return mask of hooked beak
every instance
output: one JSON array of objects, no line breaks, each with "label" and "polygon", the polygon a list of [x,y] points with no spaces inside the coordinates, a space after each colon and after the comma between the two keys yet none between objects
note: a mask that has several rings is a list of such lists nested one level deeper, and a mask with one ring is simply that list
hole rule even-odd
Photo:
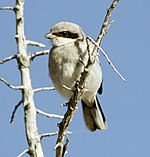
[{"label": "hooked beak", "polygon": [[46,34],[45,37],[45,38],[49,39],[53,39],[58,37],[57,36],[52,34],[52,32],[51,34],[50,32]]}]

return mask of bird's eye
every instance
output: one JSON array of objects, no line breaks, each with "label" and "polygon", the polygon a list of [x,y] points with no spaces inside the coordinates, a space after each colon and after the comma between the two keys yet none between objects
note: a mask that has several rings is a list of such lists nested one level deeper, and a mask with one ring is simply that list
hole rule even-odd
[{"label": "bird's eye", "polygon": [[61,37],[69,38],[69,32],[67,31],[62,31],[64,32],[59,32],[61,33]]}]

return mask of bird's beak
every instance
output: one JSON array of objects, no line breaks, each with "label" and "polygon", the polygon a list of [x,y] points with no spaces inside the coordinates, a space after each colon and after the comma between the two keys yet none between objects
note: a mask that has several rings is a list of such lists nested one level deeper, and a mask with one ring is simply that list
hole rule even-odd
[{"label": "bird's beak", "polygon": [[49,39],[53,39],[57,37],[58,36],[56,36],[49,32],[49,34],[48,32],[45,36],[45,38]]}]

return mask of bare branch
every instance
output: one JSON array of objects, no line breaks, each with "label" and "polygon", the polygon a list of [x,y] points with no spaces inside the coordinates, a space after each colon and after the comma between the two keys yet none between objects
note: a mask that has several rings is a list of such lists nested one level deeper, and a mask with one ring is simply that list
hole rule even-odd
[{"label": "bare branch", "polygon": [[109,23],[112,12],[116,6],[119,2],[119,0],[114,0],[113,2],[107,11],[104,21],[102,26],[98,37],[96,41],[97,44],[100,45],[101,45],[102,38],[104,37],[107,32],[109,25]]},{"label": "bare branch", "polygon": [[17,157],[21,157],[27,153],[29,153],[29,149],[26,149],[20,153]]},{"label": "bare branch", "polygon": [[44,55],[49,54],[49,50],[46,50],[42,51],[36,52],[30,55],[29,58],[30,60],[34,60],[36,57]]},{"label": "bare branch", "polygon": [[35,93],[43,91],[48,91],[55,90],[55,88],[53,87],[40,87],[42,88],[33,89],[34,94]]},{"label": "bare branch", "polygon": [[113,69],[120,77],[125,83],[126,80],[119,72],[115,67],[105,52],[92,38],[88,37],[87,38],[100,50],[106,59],[107,61]]},{"label": "bare branch", "polygon": [[0,7],[0,10],[13,10],[14,12],[15,7]]},{"label": "bare branch", "polygon": [[17,52],[20,57],[18,57],[18,64],[21,78],[21,82],[24,87],[23,91],[22,92],[22,97],[24,108],[24,115],[25,129],[27,141],[29,148],[30,149],[25,151],[25,152],[29,152],[29,155],[33,157],[44,157],[44,155],[41,143],[39,139],[39,134],[36,119],[37,114],[34,99],[34,94],[32,86],[30,71],[30,59],[27,53],[27,47],[26,38],[24,30],[24,6],[25,0],[16,0],[15,12],[16,18],[16,38],[17,48]]},{"label": "bare branch", "polygon": [[[54,132],[50,133],[45,133],[38,136],[40,136],[40,140],[43,140],[41,139],[45,137],[49,137],[53,136],[58,135],[58,132]],[[71,134],[73,133],[69,131],[68,130],[66,134]]]},{"label": "bare branch", "polygon": [[[92,60],[90,56],[89,57],[88,62],[84,69],[84,72],[82,73],[81,74],[80,80],[76,84],[76,90],[71,98],[68,103],[68,108],[64,116],[64,118],[59,125],[59,132],[58,137],[56,143],[56,157],[62,157],[63,153],[64,145],[63,147],[64,139],[64,134],[66,131],[68,127],[71,122],[75,112],[77,104],[80,100],[85,91],[84,87],[85,85],[86,79],[88,78],[90,70],[91,70],[92,66],[94,63],[96,56],[93,55],[92,58]],[[108,10],[106,16],[106,22],[105,19],[99,37],[98,35],[98,37],[97,41],[96,41],[99,46],[101,43],[101,41],[106,32],[105,30],[108,26],[108,22],[110,18],[110,16],[113,10],[119,1],[120,0],[114,0],[111,6]],[[94,47],[93,52],[95,52],[95,50],[99,50],[98,49],[95,45],[95,49]],[[89,53],[90,55],[90,52]]]},{"label": "bare branch", "polygon": [[73,92],[71,88],[70,88],[65,85],[63,85],[63,88],[69,91],[72,91]]},{"label": "bare branch", "polygon": [[40,47],[43,48],[45,47],[45,45],[41,43],[29,40],[26,40],[27,45]]},{"label": "bare branch", "polygon": [[91,62],[91,57],[89,57],[88,62],[84,69],[84,72],[82,73],[81,74],[80,80],[76,82],[76,86],[75,84],[76,90],[74,92],[73,96],[72,96],[67,105],[67,107],[68,107],[63,119],[59,125],[59,132],[55,148],[56,148],[56,157],[62,157],[62,156],[64,153],[64,149],[65,145],[63,145],[64,141],[64,137],[65,133],[68,128],[68,127],[72,120],[77,107],[77,105],[81,99],[82,97],[82,96],[86,90],[84,87],[85,85],[86,79],[88,78],[90,70],[91,70],[92,66],[93,65],[95,60],[93,59]]},{"label": "bare branch", "polygon": [[17,57],[17,55],[14,55],[10,56],[2,60],[0,60],[0,64],[2,64],[13,59],[16,59]]},{"label": "bare branch", "polygon": [[24,86],[14,86],[12,85],[4,79],[5,78],[0,77],[0,81],[1,81],[6,84],[9,88],[16,90],[20,90],[24,89]]},{"label": "bare branch", "polygon": [[50,114],[40,110],[41,109],[36,109],[37,113],[45,116],[49,118],[54,118],[63,119],[65,117],[63,116],[54,114]]},{"label": "bare branch", "polygon": [[111,26],[114,22],[114,20],[112,20],[108,25],[106,30],[106,34],[107,32]]},{"label": "bare branch", "polygon": [[66,139],[66,143],[64,144],[63,149],[62,157],[63,157],[69,152],[67,150],[69,142],[68,136]]},{"label": "bare branch", "polygon": [[11,122],[11,124],[15,122],[14,121],[15,114],[19,106],[22,104],[23,100],[20,100],[19,102],[15,107],[12,113],[11,118],[10,124]]},{"label": "bare branch", "polygon": [[58,132],[53,132],[51,133],[45,133],[38,136],[40,136],[40,140],[41,140],[45,137],[49,137],[53,136],[58,135]]}]

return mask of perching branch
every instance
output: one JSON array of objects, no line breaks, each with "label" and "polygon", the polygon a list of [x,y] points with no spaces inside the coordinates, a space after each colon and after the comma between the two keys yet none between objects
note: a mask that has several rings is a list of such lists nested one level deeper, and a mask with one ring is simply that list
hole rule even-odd
[{"label": "perching branch", "polygon": [[63,116],[54,114],[50,114],[40,110],[41,109],[36,109],[37,113],[45,116],[49,118],[54,118],[63,119],[65,117]]},{"label": "perching branch", "polygon": [[[85,84],[86,80],[88,77],[93,64],[94,64],[95,60],[94,58],[97,56],[92,56],[91,58],[90,55],[87,64],[84,69],[83,73],[81,73],[81,76],[79,81],[77,81],[75,86],[76,88],[73,95],[67,104],[68,107],[63,119],[59,125],[59,132],[56,144],[56,157],[63,157],[64,153],[64,150],[66,145],[62,143],[64,143],[64,137],[66,130],[67,132],[68,127],[72,120],[75,112],[77,108],[77,104],[78,104],[82,97],[82,96],[87,89],[85,88]],[[89,52],[89,47],[87,44],[87,49]],[[90,52],[87,53],[90,54]]]},{"label": "perching branch", "polygon": [[0,81],[4,83],[6,84],[4,85],[6,85],[10,88],[16,90],[20,90],[24,89],[24,86],[14,86],[12,85],[4,79],[5,78],[0,77]]},{"label": "perching branch", "polygon": [[[85,88],[85,84],[86,80],[88,77],[92,66],[93,66],[96,56],[97,55],[89,56],[88,62],[84,69],[84,72],[82,73],[79,81],[77,81],[76,86],[76,90],[68,103],[68,107],[66,112],[64,116],[64,118],[59,125],[59,132],[58,137],[56,143],[56,157],[63,157],[64,153],[65,146],[64,141],[64,135],[67,130],[69,125],[72,120],[73,117],[78,103],[81,99],[81,98],[84,93],[86,89]],[[108,10],[106,16],[106,17],[102,26],[102,28],[98,37],[96,41],[97,44],[100,45],[103,37],[104,36],[106,32],[108,27],[108,23],[112,12],[113,10],[116,6],[119,1],[120,0],[114,0],[112,4]],[[89,46],[87,45],[88,54],[94,54],[89,50]],[[98,51],[98,49],[96,45],[93,50],[93,52]],[[88,41],[87,42],[88,44]]]},{"label": "perching branch", "polygon": [[4,64],[4,63],[13,59],[16,59],[17,57],[17,55],[13,55],[11,56],[10,56],[2,60],[0,60],[0,64]]}]

